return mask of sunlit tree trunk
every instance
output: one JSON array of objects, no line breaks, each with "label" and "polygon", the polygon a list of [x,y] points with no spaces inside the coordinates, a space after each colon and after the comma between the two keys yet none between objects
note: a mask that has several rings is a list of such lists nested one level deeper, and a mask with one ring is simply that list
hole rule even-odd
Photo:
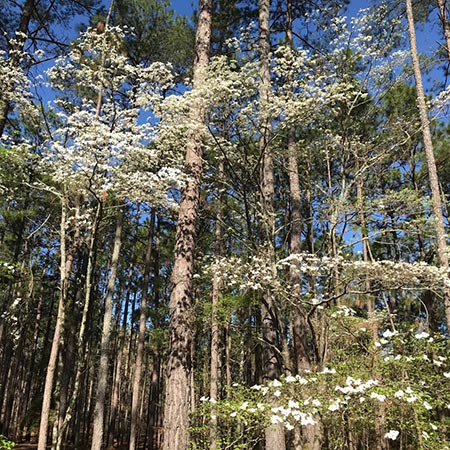
[{"label": "sunlit tree trunk", "polygon": [[[449,259],[448,255],[445,231],[441,196],[432,140],[425,95],[424,91],[416,41],[415,27],[412,4],[412,0],[406,0],[406,8],[410,46],[410,50],[413,66],[414,76],[416,84],[417,100],[421,124],[423,143],[427,164],[429,181],[432,197],[432,203],[434,218],[434,228],[436,236],[436,244],[440,267],[448,272],[449,266]],[[450,291],[447,289],[444,295],[444,304],[447,327],[450,328]]]},{"label": "sunlit tree trunk", "polygon": [[450,62],[450,23],[448,20],[448,16],[446,8],[447,0],[437,0],[437,4],[439,9],[439,16],[442,26],[443,33],[444,35],[447,53],[447,57]]},{"label": "sunlit tree trunk", "polygon": [[[148,444],[145,442],[145,448],[152,450],[159,450],[161,447],[160,443],[162,434],[161,432],[162,418],[160,402],[162,387],[162,371],[163,349],[161,344],[158,340],[156,347],[152,353],[152,371],[150,376],[149,403],[147,422],[147,432]],[[154,274],[153,292],[154,294],[154,307],[156,311],[160,307],[161,285],[160,266],[161,268],[160,251],[160,228],[161,222],[158,217],[156,226],[155,245],[155,253],[153,270]],[[163,327],[163,317],[156,320],[155,326],[158,328]]]},{"label": "sunlit tree trunk", "polygon": [[[173,288],[171,294],[169,306],[170,322],[170,351],[167,366],[166,392],[164,410],[164,450],[188,450],[188,416],[190,408],[189,393],[191,362],[192,305],[193,307],[192,281],[194,266],[194,257],[200,190],[203,168],[202,160],[203,136],[196,129],[190,137],[187,145],[185,159],[185,171],[187,179],[180,202],[175,247],[175,257],[172,275]],[[204,72],[208,64],[211,35],[212,0],[200,0],[195,49],[196,55],[194,63],[193,84],[194,91],[201,86]],[[202,127],[205,119],[205,109],[199,98],[191,107],[191,119]]]},{"label": "sunlit tree trunk", "polygon": [[231,357],[232,349],[231,328],[231,324],[229,320],[225,328],[225,368],[226,380],[227,392],[227,396],[231,395],[230,394],[230,390],[232,383]]},{"label": "sunlit tree trunk", "polygon": [[[289,248],[290,254],[299,254],[301,250],[302,216],[301,213],[301,194],[299,180],[297,156],[297,148],[295,138],[295,131],[294,127],[290,127],[288,134],[288,170],[291,208],[291,218],[289,240]],[[298,269],[291,267],[289,275],[289,280],[292,287],[292,297],[295,304],[294,307],[293,342],[295,359],[294,366],[298,373],[306,369],[310,369],[309,359],[307,349],[307,325],[301,304],[301,280]],[[292,0],[288,0],[287,9],[287,31],[286,36],[288,44],[291,49],[293,45],[292,30]]]},{"label": "sunlit tree trunk", "polygon": [[[297,373],[302,373],[306,370],[312,370],[308,350],[308,324],[306,318],[306,312],[301,303],[301,285],[302,281],[298,267],[291,267],[289,273],[289,282],[292,287],[291,298],[294,303],[292,328],[293,332],[294,362],[293,366]],[[295,136],[295,129],[293,125],[288,131],[288,166],[289,186],[291,205],[291,219],[289,241],[289,254],[299,254],[301,250],[302,216],[301,211],[302,204],[299,180],[297,148]],[[320,424],[303,427],[297,426],[294,430],[294,444],[296,449],[320,450],[323,431]],[[287,1],[287,14],[286,41],[292,51],[293,45],[292,25],[293,21],[292,8],[292,0]]]}]

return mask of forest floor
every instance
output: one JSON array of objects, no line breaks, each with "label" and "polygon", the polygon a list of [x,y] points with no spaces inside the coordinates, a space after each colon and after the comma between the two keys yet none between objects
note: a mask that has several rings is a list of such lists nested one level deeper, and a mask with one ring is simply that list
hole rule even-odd
[{"label": "forest floor", "polygon": [[[37,445],[36,443],[21,443],[16,445],[13,450],[36,450],[38,446]],[[128,445],[122,444],[124,445],[119,446],[115,446],[110,449],[111,450],[124,450],[128,449]],[[73,446],[67,445],[62,447],[63,450],[78,450]],[[51,447],[49,444],[47,447],[49,450]],[[80,450],[80,448],[77,449]]]}]

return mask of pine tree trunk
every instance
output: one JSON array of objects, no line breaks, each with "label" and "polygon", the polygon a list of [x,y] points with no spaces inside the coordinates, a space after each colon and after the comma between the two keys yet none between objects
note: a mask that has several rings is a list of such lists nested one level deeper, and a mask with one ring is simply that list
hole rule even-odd
[{"label": "pine tree trunk", "polygon": [[[218,399],[219,383],[219,374],[221,362],[220,359],[220,330],[218,313],[219,311],[219,305],[220,283],[218,275],[216,271],[213,276],[212,296],[211,331],[211,350],[210,373],[210,397],[212,404],[210,428],[210,449],[215,450],[218,448],[217,439],[218,434],[217,425],[217,419],[215,407],[215,403]],[[219,195],[219,201],[218,210],[216,218],[215,243],[215,256],[217,260],[222,256],[222,207],[221,205],[222,199]],[[220,163],[218,176],[219,178],[219,190],[221,189],[224,175],[224,165],[222,160]]]},{"label": "pine tree trunk", "polygon": [[[191,361],[192,308],[193,304],[192,283],[194,264],[195,243],[201,181],[203,168],[202,159],[203,136],[196,130],[190,138],[186,148],[185,165],[187,180],[180,202],[175,247],[175,258],[172,276],[173,288],[171,294],[169,306],[170,322],[170,350],[167,368],[167,374],[164,419],[164,450],[188,450],[188,416],[190,408],[189,393]],[[199,14],[196,37],[196,57],[194,62],[193,89],[198,89],[201,85],[203,77],[202,73],[208,65],[211,34],[212,0],[200,0],[199,7]],[[191,106],[191,117],[197,124],[202,125],[205,119],[205,111],[203,105],[199,102]]]},{"label": "pine tree trunk", "polygon": [[85,347],[85,337],[87,328],[87,324],[92,288],[92,279],[94,267],[94,262],[97,238],[97,231],[100,223],[102,212],[102,205],[100,202],[97,206],[88,245],[87,264],[85,273],[84,294],[84,302],[80,326],[77,339],[77,348],[76,352],[77,356],[73,390],[66,410],[61,423],[58,429],[58,434],[56,440],[56,450],[61,450],[65,431],[72,417],[73,410],[75,409],[78,398],[81,385],[82,374],[87,362]]},{"label": "pine tree trunk", "polygon": [[103,439],[105,410],[105,401],[108,385],[109,363],[108,365],[113,303],[113,297],[116,278],[121,245],[124,212],[122,210],[118,212],[116,226],[113,251],[111,261],[111,268],[108,281],[103,322],[100,355],[100,362],[98,370],[98,376],[94,415],[93,430],[91,450],[101,450],[103,446]]},{"label": "pine tree trunk", "polygon": [[[159,450],[161,447],[161,432],[162,418],[160,402],[162,387],[162,371],[163,349],[159,341],[152,355],[152,368],[149,399],[149,403],[147,423],[147,432],[149,444],[144,447],[150,450]],[[160,274],[160,221],[158,218],[156,230],[154,268],[153,267],[154,276],[154,306],[156,311],[160,306],[160,291],[161,287]],[[156,325],[159,328],[164,326],[161,322],[161,318],[157,318]]]},{"label": "pine tree trunk", "polygon": [[[291,205],[291,219],[289,239],[289,248],[290,254],[299,254],[301,250],[302,217],[301,212],[301,194],[299,180],[297,157],[297,152],[295,138],[295,130],[292,126],[288,132],[288,167],[289,185]],[[292,297],[295,304],[294,307],[293,340],[295,360],[294,365],[297,373],[310,369],[310,365],[307,348],[307,324],[301,304],[301,278],[299,274],[299,270],[294,267],[290,269],[289,280],[292,287]],[[287,11],[287,30],[286,37],[289,46],[291,50],[293,45],[292,28],[292,0],[288,0]]]},{"label": "pine tree trunk", "polygon": [[155,220],[155,212],[153,209],[151,216],[149,236],[145,258],[141,300],[138,341],[135,367],[132,390],[131,426],[130,431],[129,450],[135,450],[139,434],[140,423],[139,406],[141,399],[141,388],[142,366],[144,355],[145,334],[146,328],[148,291],[150,278],[150,274]]},{"label": "pine tree trunk", "polygon": [[55,375],[57,367],[57,362],[61,337],[63,331],[65,319],[65,312],[68,278],[70,272],[73,259],[73,255],[67,255],[66,242],[66,233],[68,208],[66,195],[61,200],[60,244],[60,292],[57,316],[45,381],[40,422],[38,444],[38,450],[45,450],[47,442],[47,437],[50,413],[50,405]]},{"label": "pine tree trunk", "polygon": [[[232,384],[231,355],[232,351],[231,326],[230,321],[228,321],[225,330],[225,364],[226,384],[227,388],[230,388]],[[227,398],[230,394],[230,391],[231,390],[227,389]]]},{"label": "pine tree trunk", "polygon": [[125,358],[125,345],[127,329],[131,291],[131,283],[133,279],[133,274],[135,263],[135,246],[132,253],[131,260],[128,269],[128,287],[126,291],[122,323],[122,329],[118,339],[116,363],[115,368],[113,382],[113,386],[111,398],[110,413],[109,425],[108,444],[109,447],[114,446],[114,441],[118,434],[118,430],[120,421],[118,412],[121,405],[121,387],[123,382],[122,365]]},{"label": "pine tree trunk", "polygon": [[[275,257],[274,252],[275,226],[273,201],[274,203],[274,168],[273,157],[270,144],[271,126],[271,121],[266,108],[269,102],[270,82],[270,29],[269,22],[270,0],[259,0],[259,41],[260,75],[259,94],[260,102],[259,111],[261,124],[260,128],[259,149],[263,157],[262,185],[263,215],[263,238],[266,249],[268,264],[273,265]],[[279,378],[282,372],[281,367],[280,355],[277,351],[279,347],[279,336],[280,332],[274,293],[268,290],[264,293],[261,311],[263,339],[265,343],[263,354],[263,375],[266,380]],[[285,450],[285,436],[283,424],[269,425],[265,430],[265,450]],[[277,272],[272,268],[274,276]]]},{"label": "pine tree trunk", "polygon": [[450,23],[448,20],[447,12],[446,10],[446,6],[447,0],[437,0],[437,3],[439,11],[439,16],[442,26],[442,28],[445,40],[447,53],[447,57],[450,61]]},{"label": "pine tree trunk", "polygon": [[[292,287],[291,297],[294,303],[293,320],[293,338],[294,356],[295,360],[293,365],[296,373],[302,373],[307,370],[311,370],[311,365],[308,352],[308,324],[305,315],[306,313],[301,303],[301,279],[299,269],[295,267],[291,267],[289,273],[289,282]],[[288,167],[289,185],[291,204],[291,225],[289,237],[289,250],[290,254],[299,254],[301,250],[302,216],[301,213],[301,194],[299,182],[297,155],[297,151],[295,139],[295,130],[292,126],[288,132]],[[323,431],[320,424],[300,428],[298,425],[294,430],[294,444],[296,449],[320,450],[323,437]],[[292,27],[293,18],[292,15],[292,0],[288,0],[287,9],[287,28],[286,39],[291,50],[293,46]]]},{"label": "pine tree trunk", "polygon": [[[432,197],[432,203],[434,218],[434,226],[436,237],[436,243],[439,261],[441,268],[447,272],[449,268],[449,259],[447,251],[447,247],[442,206],[442,202],[436,165],[431,134],[425,95],[424,93],[420,66],[417,48],[414,20],[412,5],[412,0],[406,0],[406,8],[410,46],[410,50],[413,66],[414,76],[416,84],[417,102],[420,118],[424,149],[427,162],[429,181]],[[444,305],[447,328],[450,328],[450,291],[447,289],[444,295]]]}]

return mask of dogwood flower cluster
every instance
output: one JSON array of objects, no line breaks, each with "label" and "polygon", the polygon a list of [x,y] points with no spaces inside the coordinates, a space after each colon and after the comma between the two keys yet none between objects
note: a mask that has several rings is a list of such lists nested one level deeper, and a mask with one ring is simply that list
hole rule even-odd
[{"label": "dogwood flower cluster", "polygon": [[[388,260],[372,261],[350,260],[340,256],[333,258],[327,256],[321,257],[307,253],[289,255],[273,264],[264,256],[253,256],[246,258],[234,256],[217,259],[207,267],[207,272],[211,271],[218,275],[228,289],[251,290],[258,291],[270,288],[273,291],[288,296],[292,287],[285,280],[285,274],[287,270],[296,270],[301,276],[328,277],[335,269],[339,270],[341,284],[347,285],[347,292],[362,290],[364,285],[367,281],[376,282],[379,289],[426,289],[441,290],[450,287],[450,281],[445,270],[422,261],[409,263],[400,261],[396,262]],[[326,301],[325,297],[311,300],[304,300],[316,305]]]},{"label": "dogwood flower cluster", "polygon": [[129,63],[122,49],[125,34],[119,27],[109,27],[102,35],[89,31],[83,34],[70,52],[59,60],[47,73],[52,87],[60,91],[60,97],[54,102],[54,110],[57,114],[61,125],[47,141],[41,167],[58,183],[63,183],[78,191],[89,191],[100,197],[107,195],[110,191],[119,196],[137,201],[151,201],[157,204],[167,205],[171,202],[166,192],[180,187],[181,180],[179,164],[174,166],[174,157],[155,146],[155,126],[141,117],[142,109],[150,110],[159,106],[164,92],[174,83],[170,68],[158,62],[148,67],[135,66]]},{"label": "dogwood flower cluster", "polygon": [[2,114],[7,106],[10,112],[20,113],[21,117],[27,121],[38,118],[38,111],[33,102],[30,81],[25,72],[24,67],[30,62],[31,58],[27,52],[20,50],[17,44],[19,36],[14,39],[9,39],[10,52],[0,50],[0,84],[2,87],[0,93],[0,119],[3,119]]},{"label": "dogwood flower cluster", "polygon": [[[371,428],[379,411],[384,411],[384,437],[395,442],[401,435],[403,440],[416,439],[418,434],[427,440],[446,443],[445,428],[436,423],[440,411],[450,409],[450,365],[446,354],[447,350],[439,336],[432,336],[428,333],[416,330],[402,331],[386,328],[378,333],[384,344],[370,347],[371,355],[362,356],[366,362],[352,367],[348,359],[341,362],[337,359],[335,366],[306,370],[296,375],[289,375],[247,388],[235,383],[227,400],[219,401],[203,397],[201,411],[207,415],[212,403],[214,414],[223,421],[237,421],[243,426],[259,424],[261,430],[269,424],[282,424],[286,430],[292,430],[296,427],[309,427],[346,420],[358,427],[364,426]],[[355,319],[351,314],[333,319],[337,325],[343,320]],[[376,371],[367,361],[373,358],[378,361]],[[389,352],[397,356],[386,359]],[[351,432],[359,433],[355,427]]]}]

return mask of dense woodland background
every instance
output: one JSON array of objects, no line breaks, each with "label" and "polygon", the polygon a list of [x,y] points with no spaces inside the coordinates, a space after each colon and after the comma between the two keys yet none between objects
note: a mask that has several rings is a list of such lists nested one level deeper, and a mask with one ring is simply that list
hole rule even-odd
[{"label": "dense woodland background", "polygon": [[[59,449],[255,449],[442,450],[450,447],[450,288],[447,238],[450,185],[450,138],[447,81],[450,64],[450,7],[445,0],[374,0],[363,10],[338,0],[200,0],[193,18],[181,17],[166,0],[113,0],[106,6],[96,0],[0,0],[0,450],[28,444]],[[419,52],[424,40],[437,42],[434,51],[418,55],[414,30],[419,31]]]}]

